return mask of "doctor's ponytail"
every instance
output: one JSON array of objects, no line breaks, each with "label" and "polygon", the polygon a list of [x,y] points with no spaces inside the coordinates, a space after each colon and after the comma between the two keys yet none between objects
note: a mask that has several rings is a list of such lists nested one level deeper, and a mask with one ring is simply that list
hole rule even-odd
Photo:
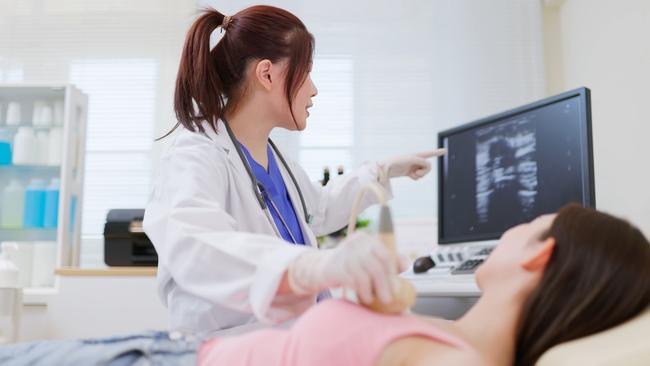
[{"label": "doctor's ponytail", "polygon": [[[176,83],[174,97],[174,108],[178,123],[165,137],[181,125],[190,130],[204,132],[202,122],[206,121],[215,132],[218,119],[223,118],[225,111],[235,110],[245,93],[245,73],[248,62],[267,59],[274,63],[284,59],[288,60],[285,94],[290,109],[297,91],[306,79],[311,66],[314,47],[314,39],[305,26],[297,17],[285,10],[270,6],[254,6],[245,9],[229,17],[213,9],[207,9],[192,25],[187,34],[182,53]],[[216,30],[224,33],[214,48],[210,50],[210,36]]]}]

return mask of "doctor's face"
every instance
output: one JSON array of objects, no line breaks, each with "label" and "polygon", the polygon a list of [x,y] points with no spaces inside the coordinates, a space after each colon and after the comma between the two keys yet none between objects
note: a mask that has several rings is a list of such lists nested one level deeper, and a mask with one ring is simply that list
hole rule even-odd
[{"label": "doctor's face", "polygon": [[275,85],[271,93],[271,102],[273,113],[276,117],[275,118],[278,122],[278,126],[290,130],[296,130],[301,131],[306,128],[306,121],[309,116],[309,109],[313,104],[312,98],[317,95],[318,91],[311,78],[309,69],[304,81],[299,87],[293,99],[291,109],[288,104],[286,96],[287,62],[283,61],[276,64],[277,79],[281,80],[280,84]]},{"label": "doctor's face", "polygon": [[306,120],[309,116],[309,112],[308,109],[312,107],[313,103],[312,98],[317,95],[317,89],[313,82],[309,73],[303,83],[300,87],[296,96],[293,101],[292,110],[298,130],[301,131],[306,128]]}]

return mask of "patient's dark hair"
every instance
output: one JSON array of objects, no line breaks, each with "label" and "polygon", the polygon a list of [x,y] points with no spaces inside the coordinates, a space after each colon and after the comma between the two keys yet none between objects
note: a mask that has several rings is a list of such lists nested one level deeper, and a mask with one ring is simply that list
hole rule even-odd
[{"label": "patient's dark hair", "polygon": [[556,239],[556,246],[538,287],[530,296],[525,304],[519,324],[515,360],[515,365],[533,365],[545,351],[558,344],[590,335],[622,323],[640,313],[650,305],[650,244],[638,229],[625,221],[604,213],[572,204],[560,209],[547,235]]}]

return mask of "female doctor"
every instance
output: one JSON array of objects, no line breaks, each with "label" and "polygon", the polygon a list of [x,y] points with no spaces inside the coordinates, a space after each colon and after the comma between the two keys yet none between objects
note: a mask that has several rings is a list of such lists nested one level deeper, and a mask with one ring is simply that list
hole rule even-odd
[{"label": "female doctor", "polygon": [[[375,237],[361,233],[348,237],[335,249],[317,250],[316,236],[334,232],[346,225],[354,196],[366,182],[379,181],[389,190],[388,178],[407,176],[417,180],[431,170],[426,158],[434,156],[434,152],[396,158],[380,163],[366,162],[355,171],[332,181],[325,187],[311,182],[300,167],[282,155],[268,137],[273,128],[303,131],[317,89],[310,78],[314,39],[300,20],[285,10],[267,6],[253,6],[230,17],[208,9],[191,26],[185,42],[176,83],[174,107],[181,129],[170,148],[163,156],[144,219],[144,227],[159,256],[158,279],[159,296],[170,311],[170,329],[205,334],[261,321],[279,322],[295,317],[304,311],[330,288],[344,286],[355,291],[362,302],[371,302],[375,296],[386,303],[392,299],[391,276],[401,269]],[[224,34],[215,47],[210,49],[210,36],[219,27]],[[366,198],[363,207],[373,204],[373,199]]]}]

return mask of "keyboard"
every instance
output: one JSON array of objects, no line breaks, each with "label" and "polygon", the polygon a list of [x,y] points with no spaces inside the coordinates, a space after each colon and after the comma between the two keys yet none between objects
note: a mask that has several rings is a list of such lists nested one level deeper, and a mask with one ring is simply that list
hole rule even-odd
[{"label": "keyboard", "polygon": [[486,247],[473,254],[470,258],[462,262],[458,265],[454,267],[451,272],[452,275],[459,275],[474,274],[476,270],[480,265],[484,263],[487,258],[491,253],[495,247]]},{"label": "keyboard", "polygon": [[485,260],[483,259],[470,259],[463,262],[452,270],[451,274],[454,275],[469,274],[473,274],[476,270]]},{"label": "keyboard", "polygon": [[493,247],[487,247],[482,249],[477,253],[474,255],[485,256],[489,256],[493,250],[495,248]]}]

